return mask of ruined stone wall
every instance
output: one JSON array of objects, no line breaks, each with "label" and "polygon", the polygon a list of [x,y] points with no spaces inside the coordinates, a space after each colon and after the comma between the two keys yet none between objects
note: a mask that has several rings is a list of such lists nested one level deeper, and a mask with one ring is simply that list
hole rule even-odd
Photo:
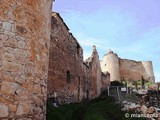
[{"label": "ruined stone wall", "polygon": [[107,90],[108,86],[110,86],[110,73],[107,72],[105,73],[102,72],[101,76],[102,84],[102,88],[101,89],[102,91]]},{"label": "ruined stone wall", "polygon": [[100,63],[101,65],[102,72],[109,72],[110,74],[110,81],[113,81],[118,80],[119,82],[120,78],[120,74],[119,63],[119,59],[117,54],[115,53],[112,52],[114,51],[111,51],[105,55],[104,56]]},{"label": "ruined stone wall", "polygon": [[52,95],[55,91],[57,94],[59,103],[64,104],[73,102],[77,102],[81,100],[83,96],[82,81],[83,83],[83,51],[81,47],[77,41],[69,31],[68,27],[67,27],[58,13],[53,13],[52,16],[51,38],[50,49],[49,66],[48,85],[48,95]]},{"label": "ruined stone wall", "polygon": [[50,35],[50,25],[51,7],[52,1],[50,0],[1,0],[0,3],[0,120],[6,119],[27,120],[45,120],[46,109],[47,85],[48,62]]},{"label": "ruined stone wall", "polygon": [[136,61],[125,59],[120,59],[120,71],[121,79],[132,80],[142,80],[142,75],[144,79],[150,81],[155,82],[154,79],[154,75],[152,63],[151,61]]},{"label": "ruined stone wall", "polygon": [[101,75],[101,69],[99,60],[99,56],[95,46],[93,46],[93,51],[92,56],[85,61],[87,65],[91,68],[91,74],[90,85],[90,89],[89,94],[91,99],[92,99],[100,95],[102,86]]},{"label": "ruined stone wall", "polygon": [[113,53],[113,51],[109,51],[103,58],[100,63],[101,63],[101,68],[103,73],[108,72],[110,73],[111,81],[118,80],[124,80],[122,79],[133,81],[138,80],[142,80],[142,77],[146,80],[150,81],[155,82],[154,79],[155,81],[154,75],[152,63],[151,61],[136,61],[127,59],[123,59],[119,58],[117,54]]},{"label": "ruined stone wall", "polygon": [[82,84],[83,86],[83,90],[84,94],[83,98],[88,99],[90,99],[89,93],[90,95],[89,91],[90,93],[91,79],[91,69],[85,62],[83,68],[84,76],[84,80],[83,78],[84,83]]},{"label": "ruined stone wall", "polygon": [[133,81],[131,80],[141,80],[142,78],[142,69],[143,67],[141,62],[140,61],[136,61],[125,59],[119,59],[120,61],[120,71],[121,79],[129,80]]}]

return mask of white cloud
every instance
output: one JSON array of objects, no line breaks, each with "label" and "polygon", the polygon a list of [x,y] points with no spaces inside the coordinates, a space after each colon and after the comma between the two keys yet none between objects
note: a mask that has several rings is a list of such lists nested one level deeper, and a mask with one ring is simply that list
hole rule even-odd
[{"label": "white cloud", "polygon": [[75,33],[75,36],[81,45],[85,47],[93,47],[91,46],[96,45],[96,47],[100,49],[105,50],[109,48],[108,44],[109,46],[109,43],[105,40],[101,39],[88,36],[82,33]]}]

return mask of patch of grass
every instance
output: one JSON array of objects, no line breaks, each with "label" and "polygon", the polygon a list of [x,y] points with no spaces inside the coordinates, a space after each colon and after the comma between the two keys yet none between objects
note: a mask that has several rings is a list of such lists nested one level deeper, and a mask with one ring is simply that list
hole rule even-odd
[{"label": "patch of grass", "polygon": [[121,110],[121,106],[115,103],[114,99],[112,97],[106,96],[104,97],[97,98],[89,102],[85,103],[65,105],[61,106],[58,108],[53,107],[51,104],[48,104],[48,106],[47,111],[48,109],[47,116],[47,120],[145,120],[145,118],[125,118],[125,112],[122,112]]}]

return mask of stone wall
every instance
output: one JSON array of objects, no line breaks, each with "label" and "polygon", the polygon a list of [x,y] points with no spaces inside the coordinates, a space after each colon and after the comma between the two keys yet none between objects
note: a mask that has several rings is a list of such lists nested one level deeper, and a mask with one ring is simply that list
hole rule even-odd
[{"label": "stone wall", "polygon": [[101,62],[102,73],[103,72],[109,72],[111,77],[111,81],[118,80],[128,80],[133,81],[138,80],[142,80],[142,77],[146,80],[154,82],[154,78],[155,80],[154,75],[152,63],[151,61],[138,61],[126,59],[123,59],[119,58],[117,54],[112,51],[109,51],[104,57]]},{"label": "stone wall", "polygon": [[89,65],[87,65],[84,61],[83,71],[84,69],[83,73],[84,71],[84,78],[83,82],[84,80],[83,85],[83,90],[84,94],[83,98],[86,99],[90,99],[90,92],[89,94],[91,87],[91,67],[90,69]]},{"label": "stone wall", "polygon": [[46,109],[47,87],[48,60],[49,51],[50,33],[50,25],[51,7],[52,1],[50,0],[1,0],[0,3],[0,119],[3,120],[9,119],[26,120],[45,120]]},{"label": "stone wall", "polygon": [[101,75],[102,73],[101,77],[102,83],[102,88],[101,89],[102,91],[107,90],[108,86],[110,86],[110,73],[107,72],[105,73],[102,72]]},{"label": "stone wall", "polygon": [[90,89],[89,94],[91,99],[92,99],[100,95],[102,86],[102,81],[101,74],[102,76],[101,71],[99,57],[98,53],[95,46],[93,46],[93,51],[92,56],[85,61],[86,64],[90,67],[91,71],[90,87]]},{"label": "stone wall", "polygon": [[50,49],[49,66],[48,85],[48,95],[53,95],[55,91],[56,92],[58,97],[58,101],[60,104],[64,104],[73,102],[77,102],[81,100],[83,96],[82,81],[83,83],[83,51],[80,45],[77,41],[69,31],[68,27],[66,25],[63,21],[63,20],[58,13],[52,13],[52,18],[51,37]]},{"label": "stone wall", "polygon": [[148,81],[155,82],[154,79],[155,79],[154,76],[153,68],[152,63],[151,61],[137,61],[125,59],[120,59],[120,70],[121,78],[128,80],[140,80],[142,79],[142,75],[144,79]]},{"label": "stone wall", "polygon": [[136,61],[125,59],[119,59],[120,61],[120,71],[121,79],[130,80],[130,81],[135,80],[141,80],[142,78],[142,69],[143,67],[141,62],[140,61]]},{"label": "stone wall", "polygon": [[[52,18],[51,37],[50,50],[49,65],[48,86],[48,98],[53,97],[54,93],[58,93],[57,94],[58,103],[63,104],[65,104],[73,102],[79,102],[84,99],[92,99],[96,97],[101,93],[102,85],[102,81],[100,63],[98,53],[95,47],[94,45],[94,47],[92,55],[89,59],[89,61],[83,62],[83,50],[79,43],[69,31],[69,29],[61,17],[58,13],[52,13]],[[103,77],[104,82],[106,78],[106,81],[103,87],[107,88],[109,84],[107,83],[108,79],[107,75]]]}]

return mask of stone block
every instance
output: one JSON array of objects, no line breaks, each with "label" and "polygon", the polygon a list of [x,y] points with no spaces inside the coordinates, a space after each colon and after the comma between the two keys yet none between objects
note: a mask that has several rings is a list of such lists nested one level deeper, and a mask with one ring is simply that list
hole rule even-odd
[{"label": "stone block", "polygon": [[8,117],[9,113],[9,110],[7,105],[0,103],[0,118],[3,117]]},{"label": "stone block", "polygon": [[3,61],[2,63],[4,67],[4,70],[8,71],[19,72],[21,69],[22,65],[20,64],[18,64],[14,62]]},{"label": "stone block", "polygon": [[19,84],[16,83],[3,81],[1,87],[1,91],[3,94],[10,95],[15,94],[16,91],[21,88]]},{"label": "stone block", "polygon": [[11,39],[6,40],[4,44],[5,47],[16,47],[17,45],[17,40],[13,38],[9,38]]},{"label": "stone block", "polygon": [[17,60],[16,59],[14,55],[9,53],[4,53],[3,56],[3,60],[10,62]]},{"label": "stone block", "polygon": [[23,102],[18,105],[18,107],[16,113],[16,115],[20,116],[24,115],[28,115],[31,110],[31,103],[29,102],[24,102],[26,101]]},{"label": "stone block", "polygon": [[9,22],[3,22],[3,26],[2,26],[4,30],[6,30],[10,31],[11,29],[11,23]]}]

